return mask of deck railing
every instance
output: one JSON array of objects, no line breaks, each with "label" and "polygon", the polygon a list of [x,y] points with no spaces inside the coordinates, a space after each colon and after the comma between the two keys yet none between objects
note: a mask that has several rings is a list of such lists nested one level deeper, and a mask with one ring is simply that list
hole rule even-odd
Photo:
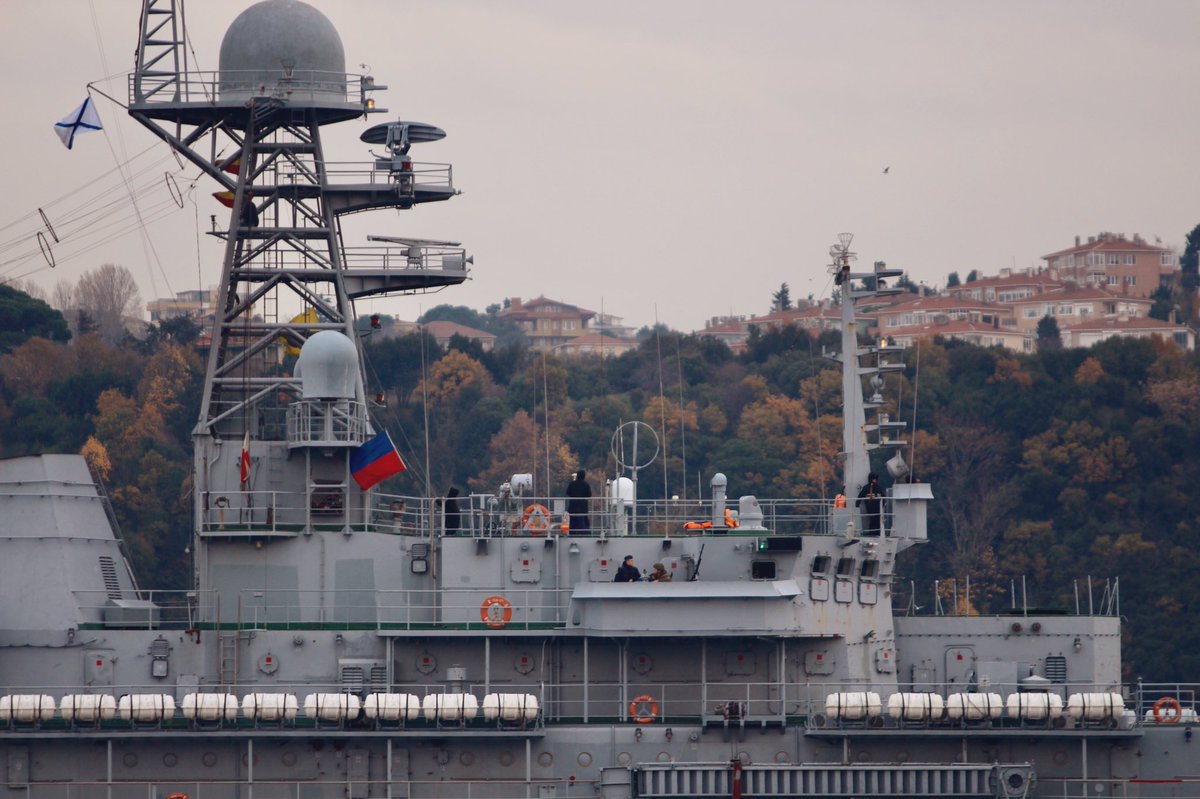
[{"label": "deck railing", "polygon": [[[1004,705],[999,714],[980,719],[954,718],[942,710],[924,718],[895,718],[889,711],[889,699],[896,694],[915,694],[917,686],[901,684],[893,690],[877,691],[879,704],[869,715],[842,717],[830,712],[830,695],[867,691],[871,686],[815,681],[724,681],[693,679],[647,679],[644,674],[622,680],[510,681],[391,681],[385,669],[357,672],[338,683],[256,682],[252,687],[209,685],[188,688],[166,684],[105,686],[62,685],[52,686],[0,685],[0,733],[12,731],[149,729],[182,730],[201,728],[258,729],[263,728],[356,730],[389,727],[408,729],[467,728],[505,732],[538,729],[547,724],[602,723],[641,726],[657,724],[698,724],[724,726],[804,726],[821,734],[866,730],[975,729],[1053,730],[1092,729],[1106,731],[1151,728],[1184,730],[1196,722],[1197,685],[1177,686],[1173,691],[1140,698],[1137,685],[1115,693],[1130,698],[1107,717],[1072,718],[1068,707],[1071,696],[1113,694],[1102,686],[1083,683],[1055,684],[1047,694],[1061,698],[1064,711],[1041,718],[1022,718],[1008,711],[1008,700],[1014,695],[1030,695],[1018,685],[993,685],[987,692],[997,694]],[[422,704],[427,697],[471,695],[482,709],[484,698],[495,693],[530,695],[536,699],[536,716],[514,724],[487,718],[481,709],[467,718],[444,719],[421,710],[412,718],[389,722],[370,719],[359,709],[340,721],[321,720],[305,715],[305,698],[310,694],[342,694],[364,699],[376,693],[411,694]],[[263,722],[239,708],[235,718],[210,722],[188,719],[182,710],[185,693],[233,694],[240,702],[251,693],[280,693],[295,696],[297,711],[292,719]],[[154,722],[133,722],[116,718],[100,721],[72,721],[54,707],[67,695],[107,695],[117,698],[127,695],[171,695],[176,705]],[[12,717],[7,697],[48,697],[49,712],[23,721]],[[1155,715],[1154,707],[1164,697],[1182,713]],[[930,692],[949,700],[960,686],[942,685]]]},{"label": "deck railing", "polygon": [[[566,497],[531,496],[503,499],[490,495],[474,495],[456,498],[460,510],[457,520],[445,514],[445,499],[373,493],[369,511],[349,506],[344,484],[318,489],[305,508],[306,495],[300,492],[234,490],[211,494],[202,516],[202,533],[221,535],[283,534],[303,531],[305,518],[317,529],[347,529],[377,533],[459,535],[481,538],[558,535],[625,536],[772,535],[831,535],[840,533],[832,519],[833,502],[824,500],[758,500],[757,511],[761,518],[743,512],[735,500],[714,515],[711,501],[650,499],[631,502],[600,496],[587,500],[587,531],[572,530]],[[859,531],[863,530],[862,514],[852,508],[843,512]],[[891,528],[892,511],[887,502],[881,516],[885,536]]]}]

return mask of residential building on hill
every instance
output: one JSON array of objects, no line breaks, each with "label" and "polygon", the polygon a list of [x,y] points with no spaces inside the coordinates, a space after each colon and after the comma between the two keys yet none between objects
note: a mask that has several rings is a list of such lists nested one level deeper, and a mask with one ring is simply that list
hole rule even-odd
[{"label": "residential building on hill", "polygon": [[200,290],[192,290],[177,292],[175,298],[161,298],[150,301],[146,306],[152,323],[182,317],[186,317],[198,322],[213,316],[217,293],[215,288]]},{"label": "residential building on hill", "polygon": [[[772,312],[759,316],[734,316],[714,317],[706,322],[704,329],[694,332],[699,336],[718,339],[725,342],[735,354],[744,351],[752,328],[756,327],[762,330],[793,325],[806,330],[814,337],[823,330],[841,330],[841,308],[828,303],[803,308]],[[874,314],[860,312],[858,316],[868,324],[874,323]]]},{"label": "residential building on hill", "polygon": [[457,335],[469,341],[478,342],[486,353],[494,349],[497,337],[491,333],[448,321],[431,321],[415,327],[423,330],[436,340],[438,345],[444,348],[448,346],[451,338]]},{"label": "residential building on hill", "polygon": [[1061,278],[1075,281],[1081,285],[1100,286],[1119,294],[1138,297],[1148,297],[1162,285],[1168,285],[1175,281],[1178,270],[1178,258],[1173,250],[1158,244],[1150,245],[1137,233],[1130,239],[1121,234],[1103,232],[1096,236],[1089,236],[1085,243],[1076,235],[1074,246],[1042,256],[1050,270]]},{"label": "residential building on hill", "polygon": [[698,336],[715,339],[724,342],[732,352],[739,353],[745,350],[746,342],[749,336],[749,329],[744,316],[725,316],[723,317],[714,317],[706,321],[704,329],[694,333]]},{"label": "residential building on hill", "polygon": [[1114,336],[1126,336],[1138,338],[1159,337],[1167,341],[1171,341],[1188,351],[1195,350],[1195,332],[1188,327],[1171,321],[1146,318],[1121,318],[1095,319],[1077,324],[1059,332],[1064,345],[1072,347],[1087,347]]},{"label": "residential building on hill", "polygon": [[1028,334],[1012,328],[966,319],[952,319],[943,317],[936,321],[931,320],[922,323],[882,330],[881,334],[893,345],[907,347],[914,345],[917,341],[938,336],[959,340],[984,347],[1001,346],[1011,351],[1028,353],[1034,351],[1034,338]]},{"label": "residential building on hill", "polygon": [[566,356],[585,355],[600,355],[604,357],[615,357],[637,348],[639,343],[636,339],[606,335],[598,332],[589,332],[556,346],[553,351],[557,354]]},{"label": "residential building on hill", "polygon": [[880,333],[891,338],[895,330],[941,324],[954,321],[969,322],[982,327],[1014,327],[1012,306],[967,297],[955,296],[927,296],[899,295],[899,301],[878,310],[878,322]]},{"label": "residential building on hill", "polygon": [[558,346],[589,332],[588,323],[597,313],[564,302],[541,297],[525,302],[516,297],[508,299],[508,305],[497,313],[498,317],[510,319],[517,324],[529,341],[532,349],[551,352]]},{"label": "residential building on hill", "polygon": [[1027,333],[1035,331],[1040,320],[1046,316],[1053,316],[1061,329],[1100,319],[1122,317],[1131,318],[1146,317],[1153,304],[1151,300],[1139,297],[1118,295],[1097,287],[1083,287],[1071,285],[1063,288],[1011,302],[1015,315],[1017,329]]},{"label": "residential building on hill", "polygon": [[1014,271],[1010,269],[1002,269],[998,276],[982,278],[945,289],[944,295],[964,299],[982,300],[988,302],[1007,303],[1063,287],[1065,283],[1047,270]]}]

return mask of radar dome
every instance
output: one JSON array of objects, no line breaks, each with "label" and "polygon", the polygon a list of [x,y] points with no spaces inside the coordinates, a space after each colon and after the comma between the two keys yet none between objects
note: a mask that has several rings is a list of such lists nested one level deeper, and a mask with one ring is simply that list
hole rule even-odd
[{"label": "radar dome", "polygon": [[221,94],[225,100],[286,91],[294,102],[309,99],[344,102],[346,94],[345,53],[339,34],[327,17],[310,5],[299,0],[263,0],[242,12],[229,27],[221,44],[219,61]]},{"label": "radar dome", "polygon": [[300,377],[303,400],[354,399],[356,394],[355,388],[358,369],[358,354],[354,343],[343,334],[331,329],[314,333],[303,345],[295,369],[295,374]]}]

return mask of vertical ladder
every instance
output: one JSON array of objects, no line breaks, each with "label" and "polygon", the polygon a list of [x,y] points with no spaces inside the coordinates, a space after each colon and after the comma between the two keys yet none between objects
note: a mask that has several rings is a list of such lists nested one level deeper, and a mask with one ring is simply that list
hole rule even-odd
[{"label": "vertical ladder", "polygon": [[219,648],[219,683],[229,689],[236,687],[238,670],[238,644],[240,636],[240,632],[236,630],[232,632],[218,632]]}]

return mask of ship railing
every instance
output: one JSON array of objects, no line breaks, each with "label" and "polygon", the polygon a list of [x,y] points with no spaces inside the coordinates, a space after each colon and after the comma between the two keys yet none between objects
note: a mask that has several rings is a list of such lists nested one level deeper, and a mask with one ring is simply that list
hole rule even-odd
[{"label": "ship railing", "polygon": [[353,589],[331,590],[307,589],[246,589],[239,592],[236,610],[226,605],[220,623],[222,627],[235,625],[242,629],[308,629],[325,627],[331,629],[426,630],[442,629],[522,631],[562,629],[566,624],[567,609],[573,588],[547,589],[535,585],[525,589],[512,586],[476,586],[459,589]]},{"label": "ship railing", "polygon": [[1054,797],[1058,799],[1095,799],[1098,795],[1116,799],[1148,799],[1152,797],[1169,797],[1173,799],[1200,799],[1200,777],[1177,776],[1177,769],[1164,779],[1120,778],[1109,776],[1088,779],[1079,778],[1048,777],[1038,774],[1035,796]]},{"label": "ship railing", "polygon": [[467,265],[467,257],[465,248],[459,247],[424,245],[414,245],[410,247],[399,245],[383,246],[371,246],[349,247],[343,250],[343,264],[350,269],[438,271],[463,270]]},{"label": "ship railing", "polygon": [[1131,705],[1135,713],[1138,723],[1153,726],[1166,724],[1183,725],[1200,723],[1200,685],[1185,683],[1151,683],[1138,681],[1133,687],[1130,693]]},{"label": "ship railing", "polygon": [[[513,779],[498,778],[423,780],[354,778],[354,753],[347,752],[336,756],[342,760],[347,775],[335,780],[321,779],[285,780],[248,777],[236,780],[207,779],[203,780],[185,779],[86,781],[34,781],[19,784],[22,796],[28,799],[146,799],[180,794],[193,799],[244,799],[248,797],[269,797],[273,799],[305,799],[309,797],[355,796],[386,797],[436,797],[440,799],[526,799],[531,796],[556,797],[563,799],[593,799],[601,793],[601,781],[582,777]],[[514,771],[531,773],[537,770],[535,763],[528,763],[522,754],[519,761],[514,760]],[[251,751],[242,755],[249,758]]]},{"label": "ship railing", "polygon": [[168,80],[132,72],[128,78],[128,96],[131,105],[192,103],[209,104],[243,103],[252,97],[267,97],[299,103],[307,101],[327,103],[333,101],[360,105],[375,86],[360,74],[300,69],[280,70],[276,73],[268,70],[191,71],[177,74],[171,73]]},{"label": "ship railing", "polygon": [[[311,796],[357,796],[406,797],[435,796],[439,799],[525,799],[530,796],[550,796],[568,799],[602,795],[603,781],[572,777],[564,779],[531,778],[527,780],[510,779],[444,780],[360,779],[346,776],[336,780],[309,780],[295,781],[246,777],[239,780],[194,780],[184,779],[89,781],[35,781],[19,784],[21,794],[29,799],[145,799],[179,793],[194,799],[241,799],[248,796],[268,796],[277,799],[300,799]],[[1076,799],[1103,795],[1123,799],[1143,799],[1148,796],[1168,796],[1174,799],[1200,799],[1200,778],[1181,777],[1164,780],[1107,777],[1094,779],[1047,777],[1038,775],[1035,795]],[[353,754],[343,753],[348,774]],[[521,771],[525,759],[523,754],[515,766]],[[727,761],[713,766],[729,767]]]},{"label": "ship railing", "polygon": [[[339,186],[359,186],[363,185],[398,186],[402,194],[411,195],[420,190],[453,191],[453,167],[451,163],[437,162],[413,162],[401,172],[380,167],[378,163],[370,164],[359,161],[326,161],[325,166],[325,187],[335,189]],[[299,185],[305,185],[311,182],[311,176],[305,173],[281,172],[280,177],[281,183],[293,182]]]},{"label": "ship railing", "polygon": [[[622,680],[586,678],[554,681],[454,679],[432,659],[416,668],[428,670],[428,680],[394,681],[383,658],[374,666],[344,665],[338,682],[257,682],[253,686],[175,685],[168,681],[148,685],[0,686],[0,728],[43,729],[96,729],[102,721],[72,721],[57,709],[65,695],[107,695],[117,699],[125,695],[168,696],[174,698],[162,716],[136,725],[174,729],[204,725],[204,720],[187,718],[182,706],[185,694],[232,694],[238,702],[232,718],[214,720],[216,726],[325,726],[362,728],[386,723],[369,717],[359,704],[345,717],[327,720],[305,713],[305,700],[311,694],[348,695],[364,700],[372,694],[412,695],[421,711],[394,722],[397,726],[536,728],[546,724],[599,723],[645,726],[660,724],[704,724],[710,726],[805,726],[811,730],[984,728],[1132,730],[1141,724],[1150,725],[1133,705],[1110,704],[1101,686],[1075,682],[1061,687],[1064,696],[1082,696],[1086,702],[1013,702],[1012,696],[1045,696],[1045,692],[1021,690],[1018,685],[994,686],[982,692],[998,696],[991,706],[978,700],[951,713],[949,703],[924,704],[923,697],[935,694],[947,700],[960,692],[909,690],[928,686],[899,686],[890,690],[838,682],[658,680],[636,673]],[[492,693],[535,697],[534,713],[515,724],[485,717],[485,699]],[[245,709],[244,698],[255,693],[293,695],[295,712],[288,718],[264,721]],[[473,697],[469,713],[451,717],[429,712],[429,697]],[[28,710],[35,704],[50,711],[26,718],[16,718],[16,709]],[[538,665],[531,659],[527,665],[533,677]]]},{"label": "ship railing", "polygon": [[[586,501],[588,510],[574,519],[568,512],[568,498],[563,496],[541,496],[503,497],[487,494],[473,494],[458,499],[460,511],[459,529],[447,529],[441,500],[433,500],[433,527],[439,534],[481,537],[568,535],[607,536],[652,536],[667,537],[709,535],[826,535],[835,533],[828,522],[833,502],[818,500],[759,500],[757,504],[762,519],[744,517],[735,501],[718,510],[714,521],[713,503],[704,500],[654,499],[633,502],[603,497],[594,497]],[[413,527],[414,508],[426,513],[431,507],[426,500],[397,495],[375,494],[376,528],[382,532],[408,532],[402,526]],[[388,516],[394,507],[404,510],[400,517],[393,519]],[[572,522],[586,521],[586,529],[572,528]]]},{"label": "ship railing", "polygon": [[287,410],[287,439],[290,446],[307,446],[360,444],[366,440],[368,432],[366,407],[364,403],[346,399],[332,400],[319,400],[297,399],[289,404]]},{"label": "ship railing", "polygon": [[76,590],[72,592],[85,625],[99,627],[129,629],[196,629],[202,620],[217,618],[218,594],[212,590],[157,589],[128,592],[128,596],[115,597],[106,590]]},{"label": "ship railing", "polygon": [[[502,499],[492,495],[475,494],[459,498],[458,528],[444,514],[444,499],[377,493],[370,494],[370,511],[355,506],[358,495],[341,482],[317,487],[308,496],[301,492],[232,490],[212,493],[201,512],[201,533],[233,536],[294,535],[305,530],[357,531],[400,534],[467,536],[476,538],[561,536],[565,535],[614,537],[627,536],[681,537],[706,535],[761,536],[833,535],[840,532],[831,523],[832,502],[817,500],[761,500],[756,504],[762,519],[743,516],[736,502],[727,504],[714,518],[711,502],[696,500],[645,500],[634,503],[595,497],[588,501],[588,512],[572,521],[566,497],[533,496]],[[884,511],[885,531],[891,516]],[[586,517],[586,530],[577,522]]]}]

